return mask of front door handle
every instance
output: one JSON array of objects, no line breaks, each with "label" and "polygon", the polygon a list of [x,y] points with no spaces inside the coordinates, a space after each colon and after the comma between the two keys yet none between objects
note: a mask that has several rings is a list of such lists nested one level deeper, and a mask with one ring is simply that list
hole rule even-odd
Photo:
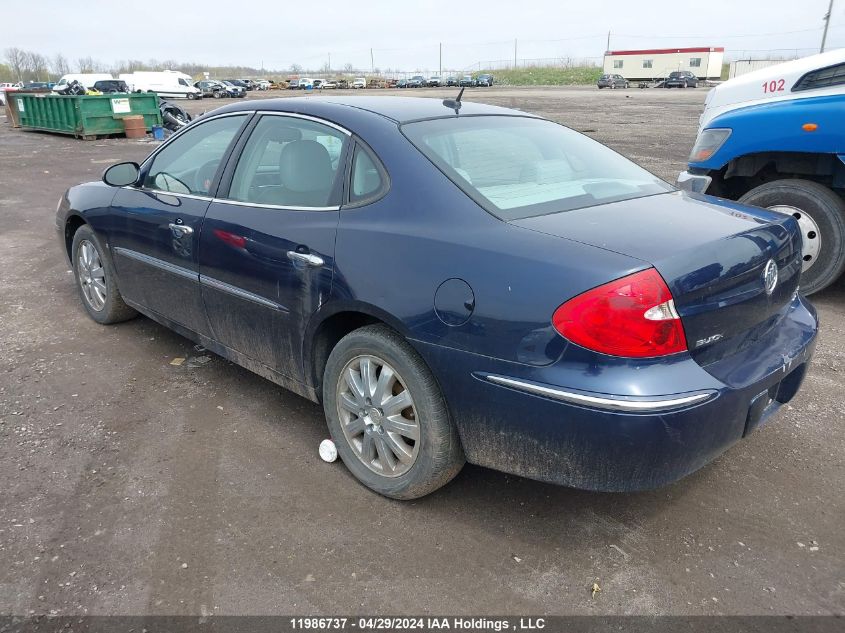
[{"label": "front door handle", "polygon": [[181,224],[171,223],[168,225],[175,238],[181,238],[190,235],[194,232],[192,227]]},{"label": "front door handle", "polygon": [[320,257],[316,255],[308,253],[302,253],[295,251],[288,251],[287,255],[290,260],[296,262],[301,262],[311,267],[319,267],[324,265],[324,260]]}]

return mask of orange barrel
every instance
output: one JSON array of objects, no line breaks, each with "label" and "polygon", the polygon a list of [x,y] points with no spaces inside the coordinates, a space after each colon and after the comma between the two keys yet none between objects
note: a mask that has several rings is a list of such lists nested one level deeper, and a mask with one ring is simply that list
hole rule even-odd
[{"label": "orange barrel", "polygon": [[123,122],[125,130],[125,134],[127,138],[142,138],[146,136],[146,127],[144,117],[140,115],[132,115],[130,116],[123,117]]}]

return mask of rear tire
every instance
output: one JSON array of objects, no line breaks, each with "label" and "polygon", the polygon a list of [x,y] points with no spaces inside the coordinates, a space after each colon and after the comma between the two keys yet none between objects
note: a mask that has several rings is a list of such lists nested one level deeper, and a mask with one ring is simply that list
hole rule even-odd
[{"label": "rear tire", "polygon": [[113,324],[128,320],[136,316],[137,312],[124,302],[117,286],[113,263],[108,253],[93,230],[87,225],[82,225],[74,235],[71,250],[71,260],[75,279],[82,303],[91,318],[101,324]]},{"label": "rear tire", "polygon": [[[383,325],[372,325],[353,331],[342,339],[331,352],[325,368],[323,384],[323,405],[330,433],[340,456],[350,471],[363,485],[384,496],[404,500],[422,497],[445,485],[461,470],[465,460],[457,430],[451,421],[444,398],[432,373],[414,349],[395,331]],[[391,406],[391,399],[401,396],[410,404],[399,410],[397,405]],[[405,454],[405,459],[392,449],[398,446]]]},{"label": "rear tire", "polygon": [[[802,237],[804,241],[804,258],[808,257],[808,253],[818,252],[813,261],[805,261],[800,283],[803,294],[809,295],[819,291],[831,284],[845,272],[845,201],[832,190],[816,182],[797,179],[783,179],[761,185],[751,190],[740,198],[739,202],[765,208],[778,207],[792,207],[792,214],[802,225]],[[808,216],[809,221],[800,222],[802,213]],[[818,228],[817,235],[811,235],[813,226]],[[812,242],[818,240],[818,245]]]}]

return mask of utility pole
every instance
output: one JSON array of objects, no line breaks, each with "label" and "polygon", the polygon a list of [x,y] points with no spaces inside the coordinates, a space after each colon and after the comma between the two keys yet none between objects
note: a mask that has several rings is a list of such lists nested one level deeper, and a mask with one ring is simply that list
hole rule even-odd
[{"label": "utility pole", "polygon": [[331,55],[329,51],[328,56],[328,71],[331,72]]},{"label": "utility pole", "polygon": [[820,50],[820,53],[823,53],[825,49],[826,39],[833,7],[834,0],[830,0],[828,12],[824,17],[825,24],[823,34]]},{"label": "utility pole", "polygon": [[371,47],[370,51],[371,59],[371,72],[374,73],[374,61],[373,50]]},{"label": "utility pole", "polygon": [[607,37],[607,42],[606,51],[609,52],[610,50],[610,44],[611,32],[609,29]]},{"label": "utility pole", "polygon": [[442,43],[443,42],[439,43],[439,74],[438,76],[442,77]]},{"label": "utility pole", "polygon": [[518,68],[517,67],[517,40],[515,37],[514,42],[514,69]]}]

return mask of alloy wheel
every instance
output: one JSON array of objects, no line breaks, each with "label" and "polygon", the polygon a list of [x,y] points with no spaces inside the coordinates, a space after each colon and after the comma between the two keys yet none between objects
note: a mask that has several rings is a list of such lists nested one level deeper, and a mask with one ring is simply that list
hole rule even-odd
[{"label": "alloy wheel", "polygon": [[350,360],[343,369],[337,388],[337,409],[344,437],[358,459],[373,472],[386,477],[397,477],[409,471],[415,462],[419,453],[421,432],[414,400],[400,375],[385,360],[373,355],[361,355]]},{"label": "alloy wheel", "polygon": [[104,309],[107,297],[107,290],[105,278],[105,272],[97,248],[89,240],[83,240],[80,244],[77,256],[77,273],[82,292],[88,305],[97,312]]}]

